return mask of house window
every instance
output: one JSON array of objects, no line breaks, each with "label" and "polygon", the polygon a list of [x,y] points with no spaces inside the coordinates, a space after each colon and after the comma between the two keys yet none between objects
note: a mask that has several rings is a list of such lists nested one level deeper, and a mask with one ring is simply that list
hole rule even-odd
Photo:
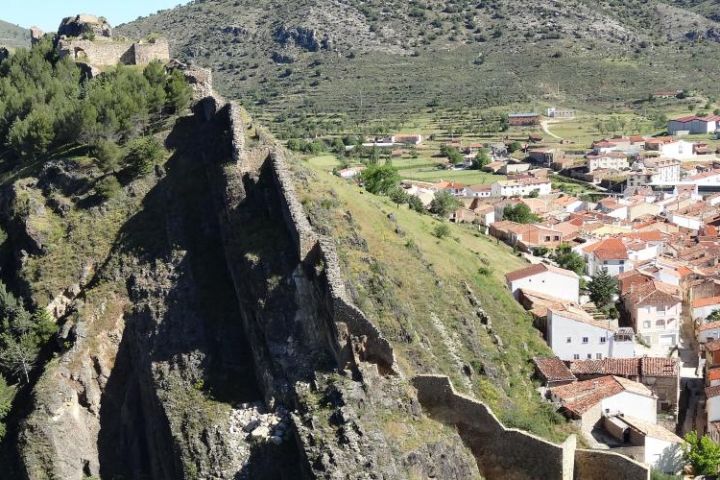
[{"label": "house window", "polygon": [[589,342],[589,338],[587,337],[582,337],[582,342],[583,344],[587,344]]},{"label": "house window", "polygon": [[588,353],[587,355],[587,359],[590,359],[588,360],[592,359],[592,354]]},{"label": "house window", "polygon": [[597,353],[596,355],[596,359],[601,360],[603,357],[602,353]]},{"label": "house window", "polygon": [[578,360],[580,359],[580,355],[578,354],[574,354],[573,357],[574,360]]},{"label": "house window", "polygon": [[664,328],[665,326],[665,321],[662,319],[660,319],[656,321],[656,327],[660,328]]},{"label": "house window", "polygon": [[651,328],[651,322],[649,321],[644,321],[643,324],[643,328],[647,329]]},{"label": "house window", "polygon": [[569,344],[571,343],[571,337],[566,337],[566,343]]},{"label": "house window", "polygon": [[600,342],[601,344],[605,344],[607,339],[605,338],[607,337],[600,337]]},{"label": "house window", "polygon": [[663,305],[657,307],[657,312],[660,314],[664,314],[666,311],[666,307]]}]

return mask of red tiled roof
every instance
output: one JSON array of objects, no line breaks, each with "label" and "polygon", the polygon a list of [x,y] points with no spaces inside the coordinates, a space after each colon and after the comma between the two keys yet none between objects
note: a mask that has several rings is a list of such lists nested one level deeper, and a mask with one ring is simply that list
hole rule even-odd
[{"label": "red tiled roof", "polygon": [[705,331],[713,329],[720,328],[720,321],[712,321],[714,322],[705,323],[701,325],[698,327],[698,331]]},{"label": "red tiled roof", "polygon": [[608,238],[584,248],[584,252],[592,253],[600,260],[623,259],[628,259],[627,249],[624,243],[618,238]]},{"label": "red tiled roof", "polygon": [[511,282],[514,281],[531,276],[546,272],[551,272],[573,278],[578,278],[574,272],[542,263],[538,263],[506,274],[506,280]]},{"label": "red tiled roof", "polygon": [[693,308],[699,308],[714,305],[720,305],[720,296],[716,296],[714,297],[702,298],[693,300],[692,305]]},{"label": "red tiled roof", "polygon": [[720,366],[716,367],[713,367],[708,370],[707,379],[709,381],[713,381],[720,380]]},{"label": "red tiled roof", "polygon": [[706,387],[705,389],[705,393],[707,398],[711,398],[715,397],[720,396],[720,385],[715,386]]},{"label": "red tiled roof", "polygon": [[685,123],[696,120],[709,122],[712,121],[716,121],[720,120],[720,116],[716,115],[708,115],[704,116],[692,115],[689,115],[681,117],[672,120],[681,123]]},{"label": "red tiled roof", "polygon": [[565,409],[578,415],[582,415],[605,398],[608,398],[627,390],[644,395],[651,396],[651,391],[643,385],[620,377],[612,376],[605,376],[595,379],[572,383],[558,387],[553,388],[550,390],[553,396],[557,397]]},{"label": "red tiled roof", "polygon": [[564,363],[564,362],[557,357],[545,358],[539,358],[537,357],[532,360],[540,374],[544,377],[546,381],[575,381],[576,378]]},{"label": "red tiled roof", "polygon": [[641,372],[643,376],[666,377],[674,377],[679,375],[679,365],[677,359],[662,357],[641,357]]},{"label": "red tiled roof", "polygon": [[616,375],[625,377],[634,376],[673,377],[678,375],[678,364],[675,359],[663,357],[634,357],[632,358],[607,358],[600,360],[582,360],[570,362],[570,371],[576,375]]}]

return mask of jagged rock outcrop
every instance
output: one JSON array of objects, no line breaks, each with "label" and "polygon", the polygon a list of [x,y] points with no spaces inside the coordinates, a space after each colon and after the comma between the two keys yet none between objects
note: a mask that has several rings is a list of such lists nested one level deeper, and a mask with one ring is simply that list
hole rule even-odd
[{"label": "jagged rock outcrop", "polygon": [[58,28],[57,34],[60,36],[74,37],[89,36],[95,36],[112,37],[112,28],[105,18],[87,14],[77,14],[79,15],[64,18]]},{"label": "jagged rock outcrop", "polygon": [[328,33],[320,34],[316,29],[299,26],[291,27],[283,25],[276,29],[273,36],[276,42],[284,46],[295,46],[311,52],[316,52],[322,49],[327,50],[332,49],[332,42]]}]

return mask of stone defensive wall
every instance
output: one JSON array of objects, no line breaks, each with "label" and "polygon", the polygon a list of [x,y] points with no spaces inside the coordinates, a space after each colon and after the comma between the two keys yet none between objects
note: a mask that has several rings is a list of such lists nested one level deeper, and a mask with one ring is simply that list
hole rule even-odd
[{"label": "stone defensive wall", "polygon": [[78,62],[86,63],[93,66],[110,66],[119,64],[130,65],[145,65],[156,59],[165,62],[170,61],[169,45],[167,40],[161,38],[151,42],[147,41],[137,42],[129,40],[100,38],[93,40],[74,38],[60,38],[57,45],[58,52],[61,58],[69,57]]},{"label": "stone defensive wall", "polygon": [[622,455],[603,451],[577,449],[575,435],[571,436],[562,444],[555,444],[524,431],[505,427],[488,406],[481,402],[456,392],[448,377],[435,375],[423,375],[412,378],[418,393],[418,398],[423,408],[430,417],[457,428],[463,440],[475,455],[481,474],[488,478],[519,479],[598,480],[602,479],[635,480],[650,480],[649,468]]},{"label": "stone defensive wall", "polygon": [[317,296],[335,324],[330,326],[331,347],[341,368],[351,368],[359,361],[365,361],[376,365],[380,373],[387,374],[396,374],[394,353],[391,344],[384,338],[379,330],[349,298],[345,287],[335,246],[332,239],[319,235],[314,231],[298,198],[284,150],[270,134],[259,128],[254,129],[256,144],[252,149],[247,147],[247,136],[250,130],[243,119],[243,110],[233,102],[228,102],[215,94],[201,100],[194,110],[206,120],[210,120],[214,115],[223,115],[222,122],[227,122],[232,148],[233,168],[237,168],[242,172],[256,172],[263,168],[268,169],[276,186],[284,222],[306,273],[312,280]]}]

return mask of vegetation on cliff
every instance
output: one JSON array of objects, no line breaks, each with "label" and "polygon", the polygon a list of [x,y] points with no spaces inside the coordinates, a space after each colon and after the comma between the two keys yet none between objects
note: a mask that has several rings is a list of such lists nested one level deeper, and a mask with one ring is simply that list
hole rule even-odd
[{"label": "vegetation on cliff", "polygon": [[[533,356],[550,354],[547,346],[534,328],[528,315],[515,301],[504,286],[504,273],[524,266],[524,261],[504,245],[470,227],[441,222],[429,215],[421,214],[404,205],[399,206],[388,197],[373,195],[329,173],[327,157],[319,157],[298,168],[296,175],[300,196],[314,226],[318,231],[335,239],[348,288],[358,306],[375,322],[386,337],[393,342],[398,363],[406,375],[428,373],[448,375],[459,389],[488,403],[507,425],[526,429],[550,439],[561,440],[573,428],[541,401],[531,380]],[[446,234],[436,236],[437,226],[445,226]]]},{"label": "vegetation on cliff", "polygon": [[[19,49],[0,62],[0,183],[0,234],[0,263],[3,269],[0,290],[0,438],[8,431],[0,461],[9,478],[13,478],[19,424],[32,406],[30,393],[42,399],[38,379],[57,354],[74,345],[76,317],[68,318],[71,304],[98,266],[107,262],[124,222],[141,208],[144,193],[157,180],[146,175],[169,157],[163,143],[173,116],[185,111],[190,101],[190,89],[180,71],[168,71],[162,63],[152,63],[144,68],[116,67],[94,78],[87,78],[80,67],[68,59],[60,59],[48,38],[29,49]],[[116,316],[124,300],[116,295],[118,286],[96,281],[102,294],[86,294],[84,304],[101,326],[104,315]]]}]

